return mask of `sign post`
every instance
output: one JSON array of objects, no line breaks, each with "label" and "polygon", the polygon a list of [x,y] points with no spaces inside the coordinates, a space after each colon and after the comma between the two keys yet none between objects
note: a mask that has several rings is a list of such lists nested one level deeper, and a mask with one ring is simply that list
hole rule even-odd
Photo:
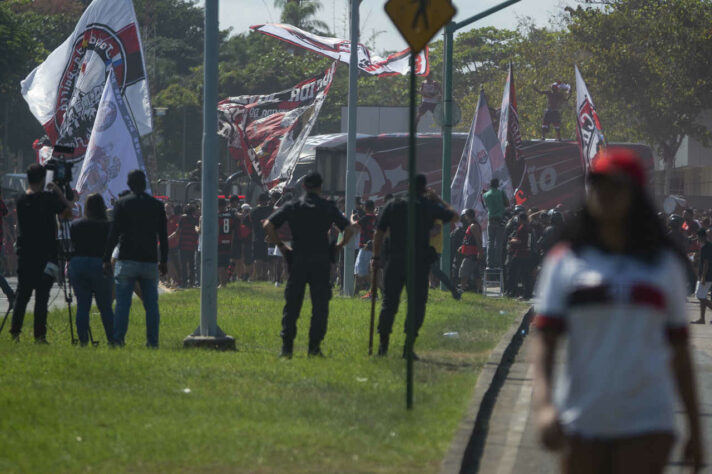
[{"label": "sign post", "polygon": [[410,69],[409,144],[408,178],[409,182],[406,284],[407,290],[406,342],[405,346],[406,364],[406,407],[412,410],[413,402],[413,349],[415,338],[415,313],[416,221],[415,181],[416,161],[416,130],[415,111],[416,89],[415,57],[427,44],[442,26],[450,21],[456,11],[450,0],[389,0],[385,6],[386,12],[411,48]]}]

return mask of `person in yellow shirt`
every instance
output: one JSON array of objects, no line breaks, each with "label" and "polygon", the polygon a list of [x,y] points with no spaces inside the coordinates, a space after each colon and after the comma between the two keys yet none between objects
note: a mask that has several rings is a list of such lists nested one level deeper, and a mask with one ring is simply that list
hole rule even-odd
[{"label": "person in yellow shirt", "polygon": [[461,299],[461,292],[452,283],[450,279],[439,267],[440,258],[443,248],[443,224],[441,220],[436,220],[432,229],[431,229],[429,242],[431,251],[435,253],[435,257],[434,262],[431,267],[430,278],[431,288],[436,288],[438,281],[442,282],[451,293],[454,299],[458,300]]}]

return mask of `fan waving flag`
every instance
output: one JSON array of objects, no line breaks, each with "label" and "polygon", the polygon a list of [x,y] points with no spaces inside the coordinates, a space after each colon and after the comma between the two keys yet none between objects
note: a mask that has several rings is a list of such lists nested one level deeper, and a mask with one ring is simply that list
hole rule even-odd
[{"label": "fan waving flag", "polygon": [[263,95],[249,95],[227,98],[218,103],[218,134],[227,138],[231,155],[239,162],[243,163],[249,174],[257,174],[265,188],[271,188],[278,184],[289,180],[297,164],[302,148],[316,121],[333,79],[337,63],[335,62],[326,71],[302,82],[287,90]]},{"label": "fan waving flag", "polygon": [[586,175],[591,167],[591,162],[601,148],[605,148],[606,142],[594,104],[579,70],[577,66],[575,66],[577,101],[577,135],[579,143],[582,163]]},{"label": "fan waving flag", "polygon": [[481,194],[492,178],[499,178],[501,188],[511,200],[513,193],[511,179],[504,158],[501,145],[493,127],[488,105],[483,89],[481,90],[475,114],[460,162],[451,186],[451,204],[458,212],[470,208],[474,209],[478,222],[483,230],[487,227],[487,213],[481,198]]},{"label": "fan waving flag", "polygon": [[[118,194],[126,188],[128,173],[133,170],[138,169],[145,171],[137,127],[135,126],[114,74],[110,72],[104,87],[84,160],[77,181],[77,189],[82,207],[90,193],[100,193],[108,206],[113,198],[118,199]],[[146,191],[150,193],[150,188]]]},{"label": "fan waving flag", "polygon": [[[286,24],[265,24],[252,26],[252,30],[268,35],[293,45],[342,62],[348,64],[350,60],[351,43],[347,40],[336,38],[320,36]],[[409,62],[410,54],[410,48],[390,55],[386,58],[373,55],[364,45],[358,44],[358,68],[370,75],[382,77],[396,75],[407,75],[410,70]],[[429,75],[429,64],[428,49],[427,47],[416,56],[415,66],[417,75],[424,76]]]},{"label": "fan waving flag", "polygon": [[150,101],[141,42],[132,0],[94,0],[85,10],[71,35],[21,82],[22,93],[32,113],[44,127],[51,143],[75,147],[75,156],[81,159],[88,144],[100,100],[109,73],[113,70],[122,97],[140,135],[148,134],[152,130]]}]

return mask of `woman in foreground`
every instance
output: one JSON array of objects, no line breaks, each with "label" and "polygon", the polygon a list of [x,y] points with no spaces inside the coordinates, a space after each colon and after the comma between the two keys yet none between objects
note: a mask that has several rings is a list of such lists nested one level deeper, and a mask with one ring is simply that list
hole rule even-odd
[{"label": "woman in foreground", "polygon": [[[585,205],[558,245],[547,256],[538,282],[535,327],[535,384],[534,401],[540,438],[547,449],[560,451],[563,473],[662,473],[674,442],[676,387],[686,412],[688,429],[684,455],[697,472],[703,459],[696,389],[687,340],[686,293],[686,258],[667,237],[645,192],[645,171],[640,159],[628,149],[610,148],[596,156],[589,174]],[[565,334],[569,345],[563,370],[554,390],[553,371],[557,343]]]}]

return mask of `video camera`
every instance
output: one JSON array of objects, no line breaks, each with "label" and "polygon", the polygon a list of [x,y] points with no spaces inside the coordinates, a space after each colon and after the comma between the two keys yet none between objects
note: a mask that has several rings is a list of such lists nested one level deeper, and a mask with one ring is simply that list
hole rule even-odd
[{"label": "video camera", "polygon": [[74,155],[74,148],[60,145],[55,145],[53,148],[52,156],[44,165],[49,174],[50,173],[51,181],[64,192],[67,199],[72,200],[73,194],[70,184],[73,178],[72,173],[73,164],[65,160],[65,155]]}]

